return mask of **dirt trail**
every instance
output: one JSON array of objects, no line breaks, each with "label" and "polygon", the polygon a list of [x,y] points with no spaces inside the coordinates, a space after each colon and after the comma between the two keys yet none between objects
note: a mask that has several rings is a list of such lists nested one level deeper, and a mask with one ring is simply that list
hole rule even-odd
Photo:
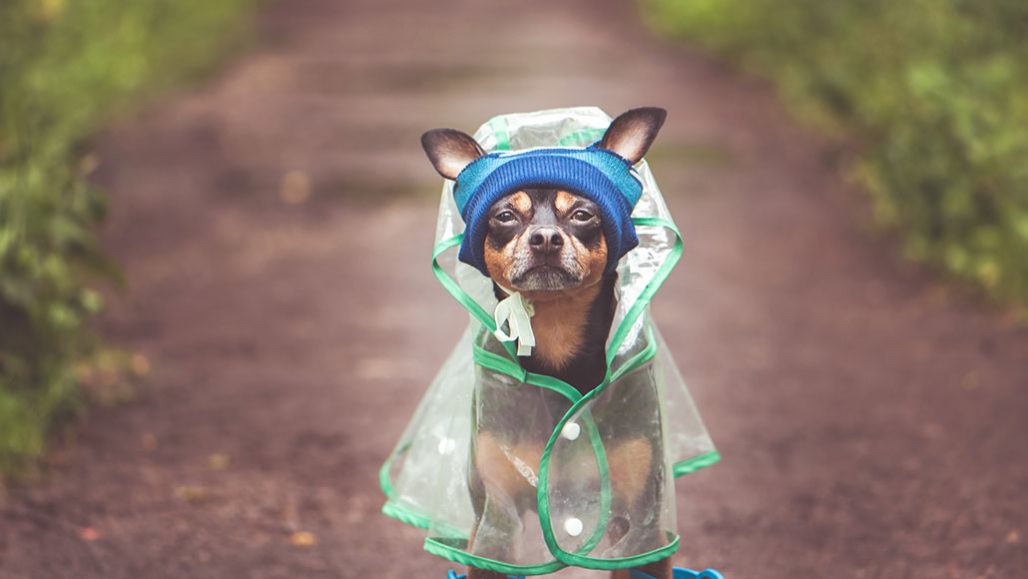
[{"label": "dirt trail", "polygon": [[206,87],[157,106],[102,139],[100,181],[114,192],[105,243],[126,268],[131,286],[101,323],[105,336],[153,360],[152,384],[134,404],[95,411],[42,486],[14,491],[0,510],[0,578],[443,577],[448,564],[421,551],[422,533],[379,514],[378,468],[467,318],[431,277],[428,267],[438,183],[417,145],[421,131],[446,124],[470,131],[495,113],[594,103],[611,113],[647,103],[669,108],[670,121],[649,158],[687,240],[685,258],[655,300],[654,310],[723,456],[723,462],[679,481],[681,542],[676,564],[718,568],[731,578],[1028,577],[1028,452],[1028,335],[991,308],[949,294],[931,277],[899,263],[866,224],[867,209],[826,160],[824,146],[791,124],[767,89],[691,54],[650,40],[628,10],[582,2],[440,0],[435,2],[293,0],[264,10],[256,48]]}]

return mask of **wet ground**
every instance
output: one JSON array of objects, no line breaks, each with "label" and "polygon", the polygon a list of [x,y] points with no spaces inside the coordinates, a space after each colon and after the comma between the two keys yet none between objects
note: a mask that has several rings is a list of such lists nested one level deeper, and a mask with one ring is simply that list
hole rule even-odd
[{"label": "wet ground", "polygon": [[32,488],[13,489],[0,509],[0,578],[442,577],[449,564],[421,551],[422,532],[381,515],[377,471],[467,318],[428,271],[439,181],[423,156],[417,137],[428,128],[451,126],[470,131],[496,113],[596,103],[611,114],[639,105],[663,105],[671,115],[649,159],[687,241],[684,259],[653,302],[656,316],[724,459],[719,464],[679,480],[680,566],[719,568],[729,579],[831,577],[1003,578],[1028,577],[1028,334],[1000,310],[947,288],[937,277],[896,259],[895,245],[870,228],[866,200],[844,183],[833,148],[793,125],[769,89],[686,50],[651,40],[631,10],[616,3],[442,0],[431,2],[293,0],[263,10],[254,47],[203,88],[173,97],[113,129],[100,143],[98,181],[112,190],[112,214],[103,238],[127,272],[129,286],[100,324],[108,340],[147,357],[151,378],[133,402],[92,412],[72,445],[58,450],[44,482]]}]

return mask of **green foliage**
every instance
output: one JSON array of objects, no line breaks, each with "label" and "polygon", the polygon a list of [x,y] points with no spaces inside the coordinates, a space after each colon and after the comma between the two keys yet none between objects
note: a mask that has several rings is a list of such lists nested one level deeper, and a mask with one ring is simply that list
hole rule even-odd
[{"label": "green foliage", "polygon": [[103,194],[83,181],[95,161],[86,148],[86,139],[112,115],[132,105],[155,89],[165,88],[202,69],[243,24],[239,14],[256,0],[81,0],[5,0],[0,3],[0,473],[14,471],[43,450],[47,434],[58,417],[76,409],[78,389],[75,365],[93,346],[86,327],[89,318],[103,307],[99,294],[85,284],[98,277],[117,278],[117,269],[102,255],[94,233],[106,207]]},{"label": "green foliage", "polygon": [[877,220],[902,232],[906,255],[943,266],[961,277],[977,281],[994,297],[1028,305],[1028,41],[1028,4],[1022,0],[797,0],[789,3],[766,0],[646,0],[647,14],[654,28],[728,56],[771,78],[802,115],[859,140],[863,156],[855,172],[873,196]]}]

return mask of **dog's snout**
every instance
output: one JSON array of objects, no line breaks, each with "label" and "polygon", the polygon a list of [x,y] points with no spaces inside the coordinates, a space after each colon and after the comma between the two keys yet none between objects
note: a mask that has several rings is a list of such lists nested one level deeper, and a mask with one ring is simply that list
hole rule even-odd
[{"label": "dog's snout", "polygon": [[535,251],[542,253],[552,253],[560,250],[564,243],[563,238],[559,230],[553,227],[541,227],[533,230],[529,238],[529,245]]}]

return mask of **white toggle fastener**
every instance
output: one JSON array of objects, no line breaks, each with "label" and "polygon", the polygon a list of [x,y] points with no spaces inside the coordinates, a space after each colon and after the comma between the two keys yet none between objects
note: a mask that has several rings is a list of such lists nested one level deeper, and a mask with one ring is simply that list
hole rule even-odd
[{"label": "white toggle fastener", "polygon": [[583,523],[579,518],[572,517],[565,520],[564,524],[564,528],[568,535],[575,537],[580,536],[584,529]]},{"label": "white toggle fastener", "polygon": [[[534,309],[530,301],[526,299],[519,292],[514,292],[497,304],[494,314],[497,328],[494,333],[497,339],[504,342],[517,341],[517,356],[531,356],[532,349],[535,345],[535,338],[531,325],[531,318],[534,314]],[[508,328],[506,333],[502,330],[505,322]]]},{"label": "white toggle fastener", "polygon": [[565,439],[573,441],[579,437],[581,431],[581,427],[575,422],[568,422],[562,427],[561,434]]},{"label": "white toggle fastener", "polygon": [[456,442],[453,438],[445,437],[439,441],[438,448],[438,452],[441,454],[450,454],[456,447]]}]

